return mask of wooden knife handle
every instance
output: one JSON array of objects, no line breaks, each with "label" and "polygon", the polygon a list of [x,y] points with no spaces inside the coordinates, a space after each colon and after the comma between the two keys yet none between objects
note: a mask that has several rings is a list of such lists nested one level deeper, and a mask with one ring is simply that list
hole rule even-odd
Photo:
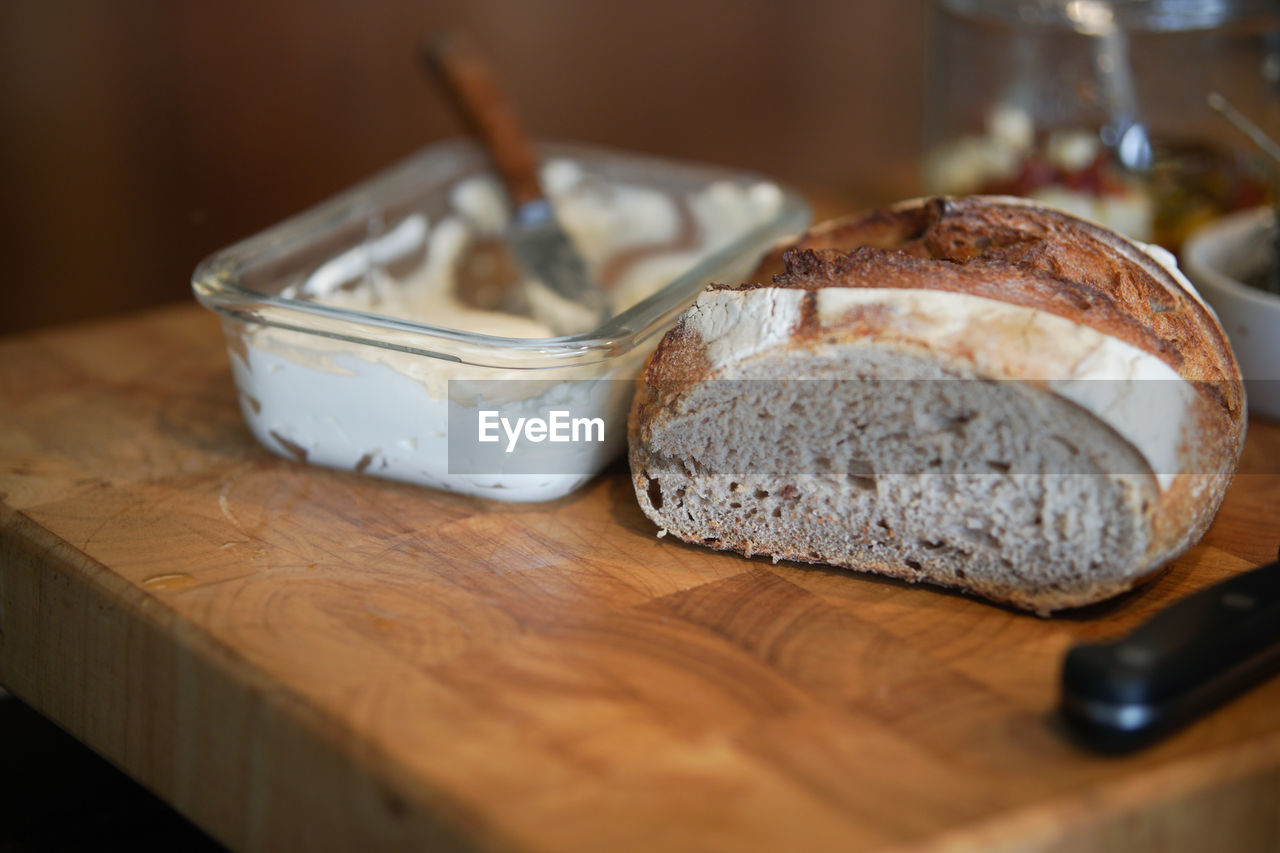
[{"label": "wooden knife handle", "polygon": [[455,32],[436,37],[423,48],[425,63],[439,81],[466,126],[484,145],[515,206],[519,207],[543,197],[538,178],[537,160],[526,132],[485,58],[469,39]]}]

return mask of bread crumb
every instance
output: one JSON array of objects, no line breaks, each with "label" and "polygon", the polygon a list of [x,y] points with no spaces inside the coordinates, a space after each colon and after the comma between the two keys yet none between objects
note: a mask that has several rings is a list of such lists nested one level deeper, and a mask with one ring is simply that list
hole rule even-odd
[{"label": "bread crumb", "polygon": [[667,535],[668,531],[665,529],[659,529],[656,535],[659,539],[663,538]]}]

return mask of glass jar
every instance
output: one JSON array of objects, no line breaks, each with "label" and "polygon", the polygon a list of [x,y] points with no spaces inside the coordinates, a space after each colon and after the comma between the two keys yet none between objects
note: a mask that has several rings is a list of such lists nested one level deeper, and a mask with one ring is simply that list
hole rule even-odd
[{"label": "glass jar", "polygon": [[1176,251],[1189,231],[1222,213],[1263,203],[1268,198],[1276,164],[1265,162],[1246,137],[1209,106],[1209,94],[1216,91],[1275,138],[1280,137],[1280,4],[1266,0],[937,0],[926,121],[925,189],[932,194],[994,193],[1031,197],[1107,225],[1135,239],[1156,242]]}]

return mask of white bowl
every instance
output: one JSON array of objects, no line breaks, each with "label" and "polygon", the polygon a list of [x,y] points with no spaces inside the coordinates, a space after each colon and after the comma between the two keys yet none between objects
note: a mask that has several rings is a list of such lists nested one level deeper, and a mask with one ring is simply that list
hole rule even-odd
[{"label": "white bowl", "polygon": [[1229,338],[1244,377],[1250,413],[1280,419],[1280,296],[1242,283],[1263,269],[1271,259],[1270,231],[1274,221],[1273,209],[1264,207],[1225,216],[1202,227],[1190,236],[1183,248],[1182,265],[1185,272],[1216,312]]}]

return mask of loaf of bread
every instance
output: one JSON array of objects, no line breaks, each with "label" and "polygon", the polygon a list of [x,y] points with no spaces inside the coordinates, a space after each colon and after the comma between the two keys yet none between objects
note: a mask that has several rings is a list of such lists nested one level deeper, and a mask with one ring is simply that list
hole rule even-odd
[{"label": "loaf of bread", "polygon": [[639,381],[629,424],[630,462],[638,504],[660,529],[688,542],[751,555],[825,564],[955,588],[1042,614],[1107,599],[1143,581],[1193,545],[1209,526],[1237,464],[1245,430],[1243,389],[1237,365],[1217,321],[1164,250],[1141,245],[1058,211],[1009,198],[935,198],[828,222],[766,258],[749,283],[708,288],[661,341]]}]

